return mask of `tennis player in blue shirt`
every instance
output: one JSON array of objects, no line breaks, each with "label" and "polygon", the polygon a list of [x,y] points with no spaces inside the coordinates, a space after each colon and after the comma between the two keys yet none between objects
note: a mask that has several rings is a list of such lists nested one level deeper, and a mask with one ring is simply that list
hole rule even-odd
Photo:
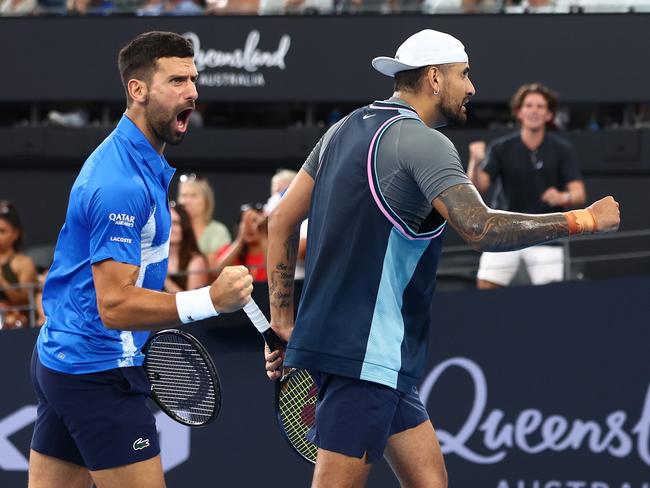
[{"label": "tennis player in blue shirt", "polygon": [[[468,56],[462,43],[451,35],[426,29],[411,36],[399,48],[395,57],[377,57],[372,64],[380,73],[395,78],[394,96],[355,110],[327,132],[314,149],[269,219],[268,269],[272,324],[275,333],[288,341],[284,365],[310,370],[319,384],[315,426],[312,439],[319,447],[312,488],[359,488],[364,486],[372,463],[384,456],[405,488],[446,488],[447,476],[438,441],[416,387],[425,367],[435,276],[447,221],[475,250],[510,251],[576,233],[614,231],[619,225],[618,205],[611,196],[575,212],[530,215],[497,211],[487,208],[464,171],[453,143],[435,128],[451,123],[465,122],[465,105],[476,91],[469,77]],[[305,280],[295,326],[293,320],[293,281],[298,241],[298,224],[309,214]],[[281,353],[267,351],[267,370],[270,378],[278,378],[283,359]]]},{"label": "tennis player in blue shirt", "polygon": [[65,222],[59,236],[52,265],[42,294],[46,321],[39,335],[32,362],[32,379],[39,402],[30,455],[29,488],[87,488],[93,484],[102,488],[161,488],[165,486],[155,421],[147,403],[150,387],[142,366],[141,348],[151,330],[199,320],[240,309],[250,298],[253,280],[244,266],[227,268],[211,286],[174,295],[161,292],[167,271],[171,219],[168,203],[168,187],[174,172],[162,155],[166,144],[179,144],[188,130],[189,118],[198,96],[195,84],[198,74],[193,61],[193,47],[184,37],[168,32],[148,32],[137,37],[120,51],[118,63],[127,98],[127,110],[115,129],[86,160],[71,190]]}]

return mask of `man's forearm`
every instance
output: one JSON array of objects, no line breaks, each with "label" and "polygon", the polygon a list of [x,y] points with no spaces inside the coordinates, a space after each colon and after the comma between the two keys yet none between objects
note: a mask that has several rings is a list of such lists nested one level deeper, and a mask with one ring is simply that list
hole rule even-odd
[{"label": "man's forearm", "polygon": [[546,242],[569,235],[569,227],[566,217],[561,213],[534,215],[499,211],[490,209],[483,204],[478,202],[475,190],[469,185],[457,185],[443,192],[439,197],[448,210],[448,220],[466,242],[475,249],[481,251],[510,251]]},{"label": "man's forearm", "polygon": [[540,215],[534,215],[504,212],[493,210],[488,210],[485,215],[475,215],[476,221],[468,220],[468,226],[464,226],[461,232],[464,239],[474,248],[481,251],[510,251],[551,241],[569,235],[569,229],[566,219],[563,214],[559,213]]},{"label": "man's forearm", "polygon": [[98,299],[98,306],[102,320],[105,326],[112,329],[129,330],[154,330],[180,324],[176,304],[175,294],[155,291],[130,285],[119,292],[113,293]]},{"label": "man's forearm", "polygon": [[271,313],[273,321],[286,325],[293,324],[294,302],[294,281],[299,239],[299,227],[291,228],[281,224],[275,226],[271,220],[269,231],[270,236],[267,258],[267,263],[270,303]]}]

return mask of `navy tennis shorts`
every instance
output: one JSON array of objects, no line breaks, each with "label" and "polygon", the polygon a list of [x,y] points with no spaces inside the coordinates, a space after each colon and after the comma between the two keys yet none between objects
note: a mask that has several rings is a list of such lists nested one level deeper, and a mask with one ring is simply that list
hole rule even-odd
[{"label": "navy tennis shorts", "polygon": [[31,377],[38,400],[37,416],[31,446],[37,452],[85,467],[92,471],[117,467],[145,460],[158,455],[160,451],[154,416],[149,407],[150,384],[142,367],[117,368],[96,373],[74,375],[57,372],[42,366],[35,348],[32,358]]},{"label": "navy tennis shorts", "polygon": [[374,462],[382,457],[389,437],[398,433],[417,426],[429,419],[428,413],[422,403],[415,387],[409,393],[404,393],[390,387],[366,381],[318,372],[310,371],[319,386],[315,427],[307,434],[309,439],[321,448],[361,459],[367,453],[369,462]]}]

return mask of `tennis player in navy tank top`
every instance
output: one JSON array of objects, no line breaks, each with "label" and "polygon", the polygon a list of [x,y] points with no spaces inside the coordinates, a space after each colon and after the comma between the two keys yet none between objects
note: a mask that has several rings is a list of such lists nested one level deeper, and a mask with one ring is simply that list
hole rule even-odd
[{"label": "tennis player in navy tank top", "polygon": [[[435,127],[466,121],[465,105],[476,91],[469,77],[468,57],[461,42],[448,34],[426,29],[408,38],[399,48],[395,57],[377,57],[372,64],[381,73],[395,78],[394,96],[358,109],[333,126],[318,143],[269,220],[268,269],[272,325],[276,333],[289,341],[285,352],[266,350],[266,370],[271,379],[279,378],[281,365],[311,370],[319,384],[315,429],[308,434],[319,447],[312,488],[364,487],[372,462],[384,456],[404,487],[446,488],[447,476],[437,437],[416,389],[425,365],[435,276],[447,222],[476,250],[504,251],[521,248],[576,233],[616,230],[619,220],[618,204],[610,196],[583,210],[534,216],[488,209],[464,172],[456,147]],[[294,328],[293,282],[300,223],[309,215],[305,282]]]}]

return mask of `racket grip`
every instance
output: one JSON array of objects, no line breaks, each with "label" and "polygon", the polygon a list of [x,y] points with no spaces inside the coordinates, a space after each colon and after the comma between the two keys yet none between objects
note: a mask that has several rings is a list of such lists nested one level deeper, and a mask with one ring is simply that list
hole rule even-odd
[{"label": "racket grip", "polygon": [[252,299],[242,308],[258,331],[262,334],[264,334],[266,330],[270,330],[270,325],[268,321],[253,299]]},{"label": "racket grip", "polygon": [[278,337],[273,330],[272,330],[268,321],[253,299],[251,299],[243,308],[243,309],[255,327],[262,335],[265,342],[271,351],[280,350],[285,350],[287,345],[285,341]]},{"label": "racket grip", "polygon": [[287,343],[278,336],[277,336],[273,330],[270,327],[262,333],[265,342],[271,351],[280,350],[286,350]]}]

